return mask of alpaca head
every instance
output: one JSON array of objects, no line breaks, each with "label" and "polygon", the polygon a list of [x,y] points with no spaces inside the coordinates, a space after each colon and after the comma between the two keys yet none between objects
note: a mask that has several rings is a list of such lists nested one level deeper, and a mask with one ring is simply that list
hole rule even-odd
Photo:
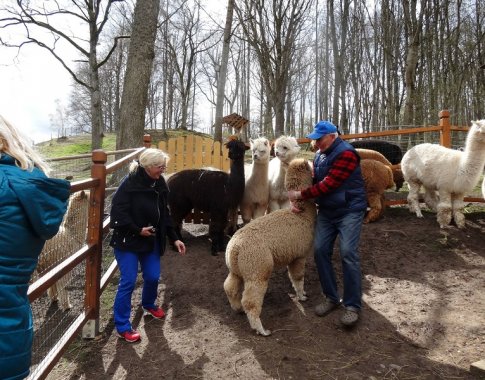
[{"label": "alpaca head", "polygon": [[298,158],[292,160],[289,165],[286,175],[285,180],[285,188],[288,190],[299,190],[307,188],[312,185],[312,168],[308,160],[302,158]]},{"label": "alpaca head", "polygon": [[268,163],[270,158],[270,149],[271,151],[269,140],[266,138],[262,137],[254,140],[250,140],[250,147],[252,154],[252,158],[254,163]]},{"label": "alpaca head", "polygon": [[300,146],[299,146],[297,141],[294,137],[288,136],[280,136],[275,142],[274,146],[275,156],[282,162],[288,164],[296,157],[300,150]]},{"label": "alpaca head", "polygon": [[482,144],[485,144],[485,119],[481,120],[472,121],[472,123],[468,136],[474,140]]},{"label": "alpaca head", "polygon": [[228,153],[228,157],[232,160],[240,160],[244,159],[245,151],[250,148],[242,141],[237,139],[230,139],[225,145],[229,151]]}]

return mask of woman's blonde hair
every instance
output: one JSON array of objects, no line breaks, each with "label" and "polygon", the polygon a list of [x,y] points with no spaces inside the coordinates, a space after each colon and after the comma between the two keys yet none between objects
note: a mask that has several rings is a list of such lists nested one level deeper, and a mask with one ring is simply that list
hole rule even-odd
[{"label": "woman's blonde hair", "polygon": [[154,148],[148,148],[141,153],[139,157],[138,161],[134,161],[130,164],[129,171],[134,172],[139,166],[144,167],[159,166],[168,164],[169,159],[169,155],[161,150]]},{"label": "woman's blonde hair", "polygon": [[49,166],[41,156],[31,145],[33,143],[28,138],[5,119],[4,117],[0,115],[0,152],[5,153],[13,157],[16,161],[17,166],[24,170],[32,170],[35,166],[45,173],[48,174],[50,170]]}]

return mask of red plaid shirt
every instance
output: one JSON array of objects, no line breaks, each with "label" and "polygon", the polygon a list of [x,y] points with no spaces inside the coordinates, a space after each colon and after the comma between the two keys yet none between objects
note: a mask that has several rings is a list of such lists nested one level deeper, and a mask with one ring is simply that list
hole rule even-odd
[{"label": "red plaid shirt", "polygon": [[349,177],[359,164],[358,156],[351,151],[343,151],[336,159],[327,176],[323,180],[308,188],[301,191],[301,195],[302,199],[306,199],[315,198],[321,195],[327,194],[341,186],[344,181]]}]

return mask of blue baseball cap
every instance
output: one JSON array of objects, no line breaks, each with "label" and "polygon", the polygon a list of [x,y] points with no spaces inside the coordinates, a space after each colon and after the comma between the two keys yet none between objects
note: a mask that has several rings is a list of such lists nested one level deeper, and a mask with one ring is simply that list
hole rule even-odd
[{"label": "blue baseball cap", "polygon": [[337,132],[337,127],[330,122],[328,121],[319,121],[314,127],[314,128],[313,132],[308,135],[307,134],[307,138],[314,140],[316,140],[323,136],[328,134]]}]

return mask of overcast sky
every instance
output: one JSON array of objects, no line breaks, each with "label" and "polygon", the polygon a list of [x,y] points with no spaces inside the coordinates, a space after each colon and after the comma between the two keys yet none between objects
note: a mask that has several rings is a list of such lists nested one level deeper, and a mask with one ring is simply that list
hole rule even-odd
[{"label": "overcast sky", "polygon": [[24,48],[16,60],[17,53],[15,49],[0,48],[0,113],[13,124],[25,131],[36,143],[42,141],[50,139],[52,133],[56,136],[55,132],[50,130],[49,115],[54,113],[56,106],[55,99],[66,99],[70,90],[71,79],[67,72],[47,52],[33,46]]}]

